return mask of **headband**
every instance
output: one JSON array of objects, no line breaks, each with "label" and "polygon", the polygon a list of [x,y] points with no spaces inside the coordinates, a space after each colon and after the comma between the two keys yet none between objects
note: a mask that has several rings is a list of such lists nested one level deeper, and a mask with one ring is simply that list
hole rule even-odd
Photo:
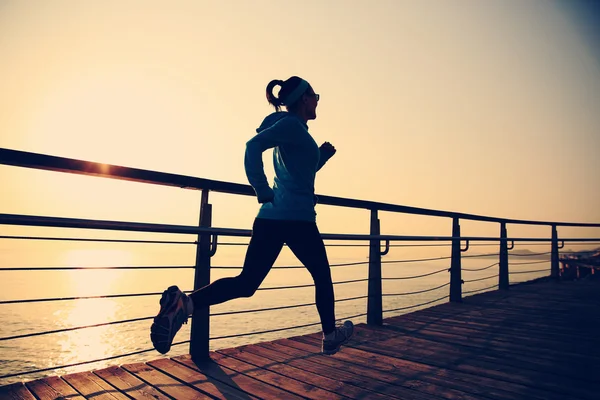
[{"label": "headband", "polygon": [[298,86],[288,95],[283,99],[283,103],[287,106],[289,106],[295,103],[306,90],[307,90],[309,85],[308,82],[302,79]]}]

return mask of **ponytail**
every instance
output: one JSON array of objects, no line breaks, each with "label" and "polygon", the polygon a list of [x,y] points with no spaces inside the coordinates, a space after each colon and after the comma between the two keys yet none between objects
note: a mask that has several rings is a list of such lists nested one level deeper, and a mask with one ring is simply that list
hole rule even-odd
[{"label": "ponytail", "polygon": [[273,90],[275,86],[279,86],[282,87],[284,83],[283,81],[279,80],[273,80],[267,85],[266,92],[266,97],[269,104],[273,105],[276,111],[280,111],[283,104],[282,100],[273,94]]}]

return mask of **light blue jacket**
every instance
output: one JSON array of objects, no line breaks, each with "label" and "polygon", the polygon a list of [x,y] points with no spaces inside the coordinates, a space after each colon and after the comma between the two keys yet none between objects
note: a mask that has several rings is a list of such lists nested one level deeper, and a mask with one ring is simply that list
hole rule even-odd
[{"label": "light blue jacket", "polygon": [[[326,163],[327,157],[321,154],[320,148],[309,133],[306,123],[294,114],[286,112],[276,112],[267,116],[257,130],[257,135],[247,142],[244,162],[246,174],[249,182],[255,190],[259,202],[272,198],[273,200],[262,205],[257,216],[259,218],[282,220],[295,220],[316,221],[316,214],[314,208],[316,201],[314,186],[316,172]],[[264,172],[262,153],[269,148],[274,148],[273,159],[275,175],[273,188],[270,187]]]}]

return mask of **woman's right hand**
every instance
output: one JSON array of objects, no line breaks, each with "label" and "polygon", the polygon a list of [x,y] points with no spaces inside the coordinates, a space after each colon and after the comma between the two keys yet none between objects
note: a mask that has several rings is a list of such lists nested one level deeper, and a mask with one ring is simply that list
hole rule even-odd
[{"label": "woman's right hand", "polygon": [[257,193],[257,198],[259,203],[262,204],[268,203],[272,203],[274,199],[274,194],[273,190],[269,187],[268,190],[262,191],[259,193]]}]

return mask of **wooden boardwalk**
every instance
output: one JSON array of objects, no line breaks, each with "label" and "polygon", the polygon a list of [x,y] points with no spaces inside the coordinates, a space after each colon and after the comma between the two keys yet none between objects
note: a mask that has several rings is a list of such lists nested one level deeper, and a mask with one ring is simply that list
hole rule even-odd
[{"label": "wooden boardwalk", "polygon": [[357,326],[355,338],[335,356],[320,356],[320,335],[315,334],[211,352],[212,361],[196,364],[187,356],[159,359],[151,362],[130,364],[99,370],[43,379],[0,387],[1,399],[129,399],[264,399],[440,399],[600,399],[600,284],[596,282],[539,282],[514,286],[507,292],[492,292],[465,298],[462,304],[444,304],[386,320],[383,327]]}]

